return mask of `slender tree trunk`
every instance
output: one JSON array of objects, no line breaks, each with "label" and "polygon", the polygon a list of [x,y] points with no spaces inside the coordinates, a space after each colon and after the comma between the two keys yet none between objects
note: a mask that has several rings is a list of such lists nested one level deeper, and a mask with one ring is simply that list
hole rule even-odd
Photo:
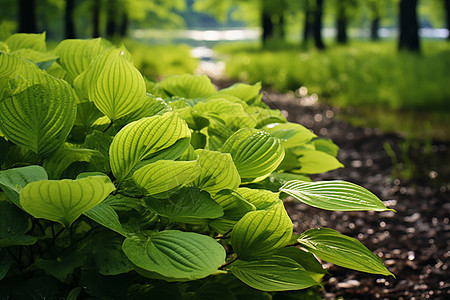
[{"label": "slender tree trunk", "polygon": [[417,20],[417,4],[418,0],[400,0],[400,17],[399,15],[400,23],[400,33],[398,47],[401,50],[406,50],[414,52],[420,52],[419,30],[419,24]]},{"label": "slender tree trunk", "polygon": [[305,0],[305,16],[303,32],[303,42],[306,44],[310,36],[311,37],[313,34],[312,35],[313,22],[313,16],[312,11],[310,5],[310,0]]},{"label": "slender tree trunk", "polygon": [[107,15],[106,34],[108,39],[113,39],[117,34],[117,20],[116,16],[117,10],[117,1],[115,0],[111,0],[113,1],[108,1],[107,10]]},{"label": "slender tree trunk", "polygon": [[93,2],[92,13],[92,17],[93,35],[92,33],[93,38],[96,38],[100,36],[99,26],[100,12],[100,0],[94,0]]},{"label": "slender tree trunk", "polygon": [[75,0],[66,0],[65,14],[64,18],[65,26],[65,38],[68,39],[72,39],[76,38],[74,20],[73,16],[75,7]]},{"label": "slender tree trunk", "polygon": [[279,37],[281,40],[285,40],[286,35],[285,28],[285,20],[284,15],[282,12],[279,17],[279,23],[277,25],[278,29]]},{"label": "slender tree trunk", "polygon": [[446,19],[447,27],[449,34],[448,32],[447,40],[450,41],[450,0],[444,0],[446,15]]},{"label": "slender tree trunk", "polygon": [[274,27],[272,21],[272,15],[269,11],[264,3],[266,1],[262,1],[262,12],[261,17],[262,31],[262,40],[263,46],[267,44],[268,40],[269,40],[274,37],[273,36],[274,32]]},{"label": "slender tree trunk", "polygon": [[18,20],[19,26],[18,31],[24,33],[35,33],[37,32],[36,21],[36,9],[35,0],[18,0]]},{"label": "slender tree trunk", "polygon": [[347,36],[347,20],[345,6],[342,1],[338,1],[337,6],[338,4],[337,12],[336,27],[337,31],[336,42],[340,44],[346,44],[348,39]]},{"label": "slender tree trunk", "polygon": [[313,29],[315,44],[316,48],[321,49],[325,49],[325,46],[323,42],[321,30],[322,30],[322,25],[323,5],[323,0],[316,0],[316,6],[314,12],[314,20]]},{"label": "slender tree trunk", "polygon": [[127,32],[129,24],[128,13],[125,11],[123,12],[122,21],[120,25],[119,32],[120,37],[122,37],[122,38],[127,36]]},{"label": "slender tree trunk", "polygon": [[376,41],[379,40],[379,35],[378,33],[380,21],[380,15],[379,10],[376,3],[372,1],[370,7],[372,11],[372,15],[370,31],[370,37],[372,41]]}]

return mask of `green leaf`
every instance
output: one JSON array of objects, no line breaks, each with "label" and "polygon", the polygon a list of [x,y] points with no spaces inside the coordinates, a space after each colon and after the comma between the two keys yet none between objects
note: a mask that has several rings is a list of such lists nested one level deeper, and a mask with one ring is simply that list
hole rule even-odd
[{"label": "green leaf", "polygon": [[334,181],[328,181],[308,182],[296,180],[293,180],[288,182],[280,188],[280,191],[285,193],[304,203],[321,209],[339,211],[379,211],[392,210],[385,207],[382,201],[372,193],[366,189],[353,183],[338,180]]},{"label": "green leaf", "polygon": [[335,169],[344,167],[335,157],[321,151],[310,149],[304,148],[294,152],[298,157],[299,155],[300,168],[298,171],[299,173],[308,174],[314,174],[327,172]]},{"label": "green leaf", "polygon": [[78,252],[73,252],[62,256],[58,256],[57,259],[44,259],[40,258],[36,260],[34,266],[45,271],[45,272],[63,282],[66,280],[69,275],[73,273],[74,269],[81,266],[85,260],[85,256],[82,255]]},{"label": "green leaf", "polygon": [[131,271],[133,268],[131,263],[122,250],[123,238],[112,232],[104,231],[100,231],[94,235],[87,246],[89,246],[100,274],[105,275],[117,275]]},{"label": "green leaf", "polygon": [[0,248],[5,247],[17,245],[31,245],[35,243],[37,239],[33,236],[27,235],[24,234],[30,229],[30,223],[29,216],[13,204],[3,200],[0,200]]},{"label": "green leaf", "polygon": [[293,229],[292,223],[284,208],[282,201],[278,204],[273,206],[268,210],[253,211],[248,213],[235,225],[231,234],[231,243],[239,258],[245,260],[251,260],[269,257],[279,249],[287,245],[290,241]]},{"label": "green leaf", "polygon": [[201,168],[198,161],[175,161],[161,160],[147,165],[135,171],[132,178],[138,186],[146,190],[147,193],[153,197],[160,198],[159,196],[164,197],[178,189],[194,181],[201,173]]},{"label": "green leaf", "polygon": [[227,300],[237,300],[236,296],[232,293],[226,285],[219,283],[214,282],[210,282],[203,285],[194,292],[193,299],[191,300],[210,300],[214,299]]},{"label": "green leaf", "polygon": [[270,209],[274,205],[282,203],[279,197],[279,193],[274,193],[270,191],[266,190],[253,189],[243,187],[245,188],[240,188],[236,191],[245,201],[251,204],[258,210],[263,210]]},{"label": "green leaf", "polygon": [[208,192],[213,195],[214,195],[223,190],[235,190],[239,187],[240,181],[239,174],[234,164],[230,154],[224,154],[219,152],[200,149],[198,149],[194,152],[198,155],[198,160],[202,169],[200,176],[191,184]]},{"label": "green leaf", "polygon": [[24,33],[18,33],[14,34],[7,38],[5,42],[8,46],[11,51],[22,49],[32,49],[37,51],[44,52],[47,50],[46,44],[45,42],[46,34],[44,31],[42,34]]},{"label": "green leaf", "polygon": [[313,138],[317,136],[302,125],[294,123],[273,123],[260,128],[269,133],[273,136],[280,139],[282,144],[285,149],[301,146],[309,142]]},{"label": "green leaf", "polygon": [[290,258],[279,256],[273,256],[269,258],[258,260],[246,261],[238,260],[230,265],[230,272],[246,284],[253,288],[265,291],[283,291],[303,289],[317,284],[302,267]]},{"label": "green leaf", "polygon": [[116,120],[136,110],[144,105],[146,93],[145,83],[143,78],[139,71],[125,58],[123,49],[118,49],[109,54],[111,56],[108,60],[104,67],[98,75],[95,82],[89,91],[89,99],[94,102],[97,108],[111,120]]},{"label": "green leaf", "polygon": [[20,207],[19,196],[22,189],[29,183],[34,181],[43,180],[47,180],[48,176],[44,168],[40,166],[29,166],[25,167],[15,168],[3,171],[0,171],[0,186],[5,193],[11,201],[15,204]]},{"label": "green leaf", "polygon": [[339,147],[335,144],[333,143],[331,139],[315,138],[312,142],[316,150],[324,152],[330,155],[335,157],[338,155]]},{"label": "green leaf", "polygon": [[311,181],[309,177],[299,174],[285,173],[277,172],[273,172],[267,177],[263,180],[256,183],[249,184],[248,187],[258,189],[264,189],[269,190],[273,192],[279,192],[280,188],[287,182],[293,180]]},{"label": "green leaf", "polygon": [[37,218],[42,218],[61,223],[61,224],[68,228],[79,216],[104,200],[115,188],[108,177],[102,176],[92,176],[76,180],[43,180],[30,183],[21,190],[20,197],[20,203],[25,211]]},{"label": "green leaf", "polygon": [[151,235],[148,237],[137,237],[127,238],[124,242],[122,247],[124,252],[131,261],[139,267],[149,271],[157,273],[167,277],[184,279],[185,278],[193,280],[203,278],[211,274],[218,273],[218,268],[225,260],[225,249],[211,237],[191,232],[184,232],[173,230],[165,230]]},{"label": "green leaf", "polygon": [[107,158],[109,158],[109,149],[113,139],[111,136],[105,133],[95,130],[91,133],[92,134],[86,135],[84,144],[88,147],[88,148],[97,150]]},{"label": "green leaf", "polygon": [[310,229],[300,235],[298,242],[310,252],[314,254],[321,259],[340,266],[368,273],[395,276],[385,268],[381,260],[356,239],[343,235],[329,228],[319,228],[317,229]]},{"label": "green leaf", "polygon": [[41,69],[46,70],[56,61],[58,57],[51,54],[47,53],[40,52],[32,49],[21,49],[14,52],[27,59],[33,62]]},{"label": "green leaf", "polygon": [[169,97],[176,96],[187,98],[200,98],[207,97],[217,92],[214,86],[209,78],[205,75],[198,76],[186,74],[178,76],[169,76],[163,79],[159,84],[160,87]]},{"label": "green leaf", "polygon": [[111,163],[111,168],[114,175],[119,181],[123,180],[138,163],[145,160],[149,163],[161,159],[167,159],[165,160],[175,159],[182,155],[189,145],[190,132],[188,127],[184,121],[179,117],[176,112],[172,112],[159,116],[146,118],[133,122],[122,128],[114,138],[109,151]]},{"label": "green leaf", "polygon": [[6,276],[10,268],[10,267],[14,262],[14,261],[6,251],[2,251],[2,249],[0,249],[0,281]]},{"label": "green leaf", "polygon": [[320,283],[324,275],[329,273],[324,269],[321,264],[315,257],[312,253],[302,250],[296,247],[286,247],[277,251],[275,255],[287,257],[295,261],[305,269],[311,278]]},{"label": "green leaf", "polygon": [[147,199],[147,204],[149,208],[157,214],[168,218],[173,221],[194,224],[203,224],[208,223],[209,219],[214,219],[223,216],[223,210],[221,206],[213,200],[207,192],[201,191],[198,188],[192,187],[190,188],[183,188],[177,193],[172,195],[167,199],[159,199],[151,198]]},{"label": "green leaf", "polygon": [[145,117],[149,117],[157,115],[163,115],[164,113],[171,112],[172,108],[162,99],[154,96],[150,94],[146,94],[145,101],[144,99],[143,105],[136,110],[118,120],[119,123],[127,124]]},{"label": "green leaf", "polygon": [[101,202],[84,213],[84,215],[105,227],[114,231],[126,237],[126,232],[122,226],[120,222],[119,217],[116,212],[111,206],[104,202]]},{"label": "green leaf", "polygon": [[88,170],[92,171],[96,170],[97,171],[106,173],[109,172],[109,161],[99,151],[90,149],[74,148],[68,147],[64,147],[56,151],[53,155],[48,158],[44,160],[43,167],[47,170],[50,179],[59,179],[65,170],[74,163],[79,162],[83,162],[93,166]]},{"label": "green leaf", "polygon": [[222,89],[218,92],[221,94],[226,94],[234,96],[240,99],[250,105],[260,105],[262,97],[262,93],[260,93],[261,89],[261,83],[259,82],[253,85],[250,85],[242,83],[236,83],[231,86],[227,88]]},{"label": "green leaf", "polygon": [[100,37],[96,39],[87,40],[73,39],[68,39],[64,40],[56,46],[55,52],[59,57],[59,63],[67,72],[72,80],[88,68],[91,62],[97,58],[106,48],[106,45]]},{"label": "green leaf", "polygon": [[284,150],[280,143],[279,139],[273,137],[266,132],[248,128],[244,128],[231,135],[222,147],[222,152],[230,153],[242,179],[243,182],[259,181],[270,175],[278,166],[284,158]]},{"label": "green leaf", "polygon": [[42,84],[34,85],[17,94],[1,100],[0,103],[0,131],[11,141],[16,144],[27,148],[42,157],[48,156],[62,145],[66,139],[75,121],[76,111],[75,100],[72,87],[66,82],[47,75],[42,78]]}]

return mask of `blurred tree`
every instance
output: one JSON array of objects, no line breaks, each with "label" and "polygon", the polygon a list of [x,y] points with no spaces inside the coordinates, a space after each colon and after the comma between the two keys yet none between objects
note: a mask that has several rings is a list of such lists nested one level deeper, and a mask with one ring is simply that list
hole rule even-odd
[{"label": "blurred tree", "polygon": [[72,39],[76,38],[75,29],[74,16],[75,4],[75,0],[66,0],[65,7],[64,19],[65,29],[65,38],[68,39]]},{"label": "blurred tree", "polygon": [[323,43],[322,32],[322,24],[323,8],[323,4],[324,0],[316,0],[316,3],[315,8],[313,14],[314,15],[313,30],[315,45],[317,49],[325,49],[325,44]]},{"label": "blurred tree", "polygon": [[100,22],[101,2],[103,1],[99,0],[96,0],[92,1],[92,37],[95,38],[99,37],[100,35]]},{"label": "blurred tree", "polygon": [[27,33],[37,33],[36,20],[36,5],[35,0],[17,0],[18,10],[18,32]]},{"label": "blurred tree", "polygon": [[418,32],[419,28],[417,14],[417,8],[418,0],[400,0],[399,5],[399,23],[400,29],[399,42],[398,44],[399,50],[406,50],[419,53],[420,51],[420,42]]},{"label": "blurred tree", "polygon": [[446,24],[448,32],[447,40],[450,41],[450,0],[444,0],[446,16]]}]

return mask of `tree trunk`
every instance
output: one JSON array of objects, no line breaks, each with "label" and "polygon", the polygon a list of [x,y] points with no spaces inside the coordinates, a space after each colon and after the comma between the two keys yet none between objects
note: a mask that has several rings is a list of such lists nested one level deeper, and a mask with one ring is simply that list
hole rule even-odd
[{"label": "tree trunk", "polygon": [[127,32],[129,23],[128,14],[125,10],[123,13],[122,20],[119,30],[119,36],[123,38],[127,36]]},{"label": "tree trunk", "polygon": [[444,0],[445,6],[446,16],[446,20],[448,32],[447,40],[450,41],[450,0]]},{"label": "tree trunk", "polygon": [[418,32],[417,7],[418,0],[401,0],[399,5],[400,16],[399,14],[400,25],[399,46],[399,50],[406,50],[419,53],[420,51],[420,44]]},{"label": "tree trunk", "polygon": [[19,26],[18,31],[22,33],[35,33],[37,32],[36,23],[36,16],[35,18],[36,11],[35,0],[19,0],[18,3],[18,20]]},{"label": "tree trunk", "polygon": [[100,12],[100,1],[98,0],[94,0],[93,2],[92,13],[92,17],[93,35],[92,33],[93,38],[96,38],[100,36],[99,26]]},{"label": "tree trunk", "polygon": [[340,44],[346,44],[348,39],[347,36],[347,21],[345,8],[345,4],[342,3],[344,2],[338,1],[337,5],[338,5],[337,19],[336,21],[337,37],[336,41]]},{"label": "tree trunk", "polygon": [[75,4],[75,0],[66,0],[65,14],[64,18],[65,26],[65,38],[68,39],[72,39],[76,38],[74,20],[73,16],[74,12]]},{"label": "tree trunk", "polygon": [[321,49],[325,49],[325,46],[323,42],[321,30],[322,30],[322,25],[323,5],[323,0],[316,0],[316,6],[314,12],[314,20],[313,29],[315,44],[316,48]]},{"label": "tree trunk", "polygon": [[106,31],[106,35],[108,39],[113,39],[117,34],[117,20],[116,16],[117,8],[117,2],[118,1],[114,0],[113,1],[109,1],[107,7],[107,18]]},{"label": "tree trunk", "polygon": [[379,10],[376,3],[375,2],[371,2],[371,6],[370,7],[372,11],[372,15],[370,31],[370,37],[372,41],[376,41],[379,40],[379,35],[378,33],[380,21],[380,15]]},{"label": "tree trunk", "polygon": [[286,35],[285,26],[285,20],[284,15],[282,12],[279,17],[279,23],[277,25],[278,29],[279,37],[281,40],[285,40]]},{"label": "tree trunk", "polygon": [[312,35],[313,21],[313,16],[312,11],[310,5],[310,0],[305,0],[305,16],[303,34],[303,42],[306,44],[308,40],[313,34]]},{"label": "tree trunk", "polygon": [[263,46],[267,44],[268,41],[272,38],[273,38],[274,31],[274,27],[271,18],[272,20],[272,14],[269,12],[264,3],[266,1],[262,1],[263,3],[261,19],[262,25],[262,42]]}]

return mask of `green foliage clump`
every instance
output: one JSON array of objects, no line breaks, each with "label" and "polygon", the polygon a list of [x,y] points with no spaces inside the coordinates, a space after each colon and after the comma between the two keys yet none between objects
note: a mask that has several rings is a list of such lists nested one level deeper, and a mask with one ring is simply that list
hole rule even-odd
[{"label": "green foliage clump", "polygon": [[297,47],[290,47],[286,50],[261,50],[256,46],[231,45],[218,47],[217,51],[226,54],[226,73],[233,78],[250,82],[256,82],[261,81],[280,90],[294,90],[305,85],[311,93],[316,93],[322,98],[329,98],[333,104],[345,106],[359,105],[370,106],[381,106],[398,109],[435,110],[433,111],[448,110],[448,101],[450,94],[447,81],[450,62],[450,49],[448,43],[437,41],[423,41],[424,54],[420,56],[412,53],[398,53],[394,43],[390,41],[375,43],[356,42],[348,46],[335,46],[323,51],[312,50],[304,53]]},{"label": "green foliage clump", "polygon": [[171,76],[157,82],[147,81],[130,62],[131,56],[125,47],[117,48],[101,39],[62,41],[51,55],[45,51],[45,35],[16,35],[1,44],[0,59],[0,189],[0,295],[13,298],[98,297],[102,298],[241,299],[247,298],[268,299],[281,292],[289,291],[290,295],[311,297],[311,291],[294,291],[319,286],[326,271],[316,257],[341,266],[375,274],[392,275],[377,257],[358,241],[327,228],[311,229],[299,235],[293,234],[293,226],[281,200],[288,195],[300,201],[322,209],[347,211],[362,210],[383,211],[387,209],[379,199],[366,189],[345,181],[311,182],[307,175],[342,167],[336,158],[336,147],[331,141],[319,139],[303,126],[287,122],[279,111],[269,109],[261,100],[260,85],[239,84],[217,91],[206,76]]}]

